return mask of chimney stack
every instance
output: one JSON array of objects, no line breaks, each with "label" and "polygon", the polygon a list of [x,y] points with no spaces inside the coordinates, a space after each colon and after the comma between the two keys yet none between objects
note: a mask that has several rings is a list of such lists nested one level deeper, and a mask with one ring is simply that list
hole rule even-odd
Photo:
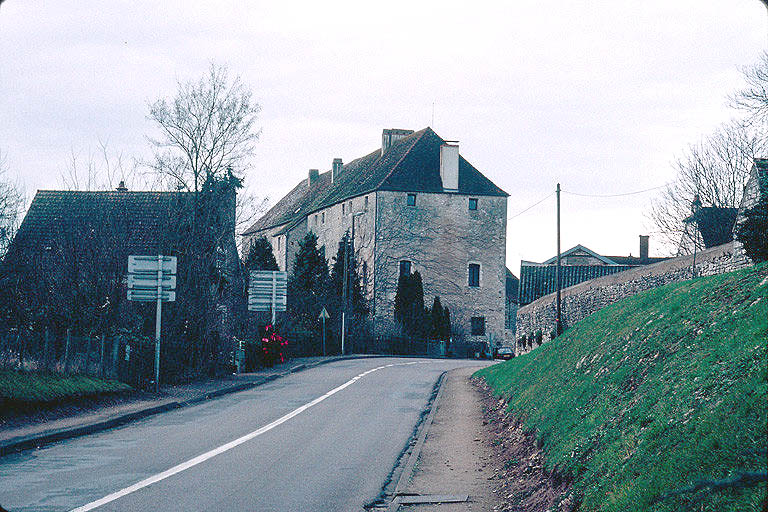
[{"label": "chimney stack", "polygon": [[445,141],[440,148],[440,174],[444,190],[454,191],[458,191],[459,152],[459,147],[457,141]]},{"label": "chimney stack", "polygon": [[641,263],[647,263],[649,260],[649,235],[640,235],[640,247],[639,249],[640,253],[640,257]]},{"label": "chimney stack", "polygon": [[308,173],[308,178],[307,183],[309,188],[310,188],[316,183],[319,178],[319,170],[317,169],[310,169]]},{"label": "chimney stack", "polygon": [[334,158],[332,164],[332,168],[331,183],[334,183],[340,174],[342,170],[343,166],[343,162],[341,158]]},{"label": "chimney stack", "polygon": [[121,192],[127,192],[128,190],[128,189],[125,185],[124,181],[122,179],[119,183],[118,188],[117,186],[116,191]]},{"label": "chimney stack", "polygon": [[384,129],[382,132],[382,145],[381,154],[383,155],[393,144],[399,140],[404,138],[414,133],[414,130],[400,129]]}]

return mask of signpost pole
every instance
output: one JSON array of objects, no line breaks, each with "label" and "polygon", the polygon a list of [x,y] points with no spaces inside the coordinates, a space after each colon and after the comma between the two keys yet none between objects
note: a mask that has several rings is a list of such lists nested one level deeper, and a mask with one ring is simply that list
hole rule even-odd
[{"label": "signpost pole", "polygon": [[274,330],[276,318],[276,297],[277,275],[273,271],[272,276],[272,295],[271,306],[272,312],[271,323]]},{"label": "signpost pole", "polygon": [[325,317],[322,317],[322,321],[323,337],[322,339],[323,343],[323,356],[326,356],[326,322]]},{"label": "signpost pole", "polygon": [[162,271],[163,259],[162,255],[158,255],[158,266],[157,277],[158,281],[157,288],[156,317],[155,356],[155,392],[159,394],[159,379],[160,357],[160,345],[161,325],[162,303],[162,285],[163,273]]}]

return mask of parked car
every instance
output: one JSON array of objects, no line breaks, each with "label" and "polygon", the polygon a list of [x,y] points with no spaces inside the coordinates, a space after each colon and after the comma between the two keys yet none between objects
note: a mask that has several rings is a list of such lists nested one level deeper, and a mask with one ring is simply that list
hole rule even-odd
[{"label": "parked car", "polygon": [[501,347],[497,349],[496,358],[497,359],[508,360],[514,357],[514,353],[512,349],[509,347]]}]

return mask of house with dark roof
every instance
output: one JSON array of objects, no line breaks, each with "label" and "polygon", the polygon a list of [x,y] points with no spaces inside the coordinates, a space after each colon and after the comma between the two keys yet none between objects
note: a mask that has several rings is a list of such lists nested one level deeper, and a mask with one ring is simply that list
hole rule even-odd
[{"label": "house with dark roof", "polygon": [[[650,257],[648,252],[649,246],[649,237],[641,234],[640,239],[639,256],[603,256],[580,244],[573,247],[561,253],[560,284],[563,289],[591,279],[620,272],[635,267],[663,261],[669,258],[663,257]],[[555,256],[545,261],[540,263],[523,260],[521,264],[518,302],[519,308],[541,297],[555,292],[557,288],[556,273],[557,256]]]},{"label": "house with dark roof", "polygon": [[[214,226],[211,236],[198,236],[212,242],[204,248],[188,243],[191,230],[191,214],[194,201],[192,192],[129,191],[122,183],[114,191],[41,190],[36,193],[0,267],[0,277],[19,292],[15,301],[29,305],[30,318],[18,318],[19,322],[48,322],[52,328],[107,329],[107,316],[114,315],[113,320],[119,317],[118,310],[127,301],[125,280],[129,255],[172,255],[178,257],[179,279],[177,298],[184,300],[183,284],[190,279],[201,280],[201,276],[183,276],[184,270],[205,251],[216,268],[207,275],[218,277],[210,286],[218,288],[216,310],[211,316],[221,316],[219,324],[224,326],[226,313],[235,302],[231,285],[239,271],[235,232],[235,187],[225,183],[220,184],[222,194],[215,195],[217,203],[209,208],[210,224],[199,221],[198,225]],[[82,318],[87,308],[96,305],[100,307],[101,325],[93,328],[89,318]]]},{"label": "house with dark roof", "polygon": [[339,158],[333,160],[330,171],[321,173],[315,169],[243,234],[246,252],[253,240],[264,235],[271,243],[280,268],[290,272],[299,243],[310,230],[318,236],[318,243],[327,258],[333,256],[343,235],[354,231],[353,244],[365,294],[370,301],[376,334],[382,334],[396,328],[393,323],[394,300],[399,275],[419,270],[423,278],[426,300],[429,304],[436,294],[450,310],[454,328],[473,340],[493,341],[503,338],[506,276],[505,258],[507,194],[460,155],[458,142],[444,140],[429,127],[418,131],[395,129],[383,129],[381,147],[346,164]]}]

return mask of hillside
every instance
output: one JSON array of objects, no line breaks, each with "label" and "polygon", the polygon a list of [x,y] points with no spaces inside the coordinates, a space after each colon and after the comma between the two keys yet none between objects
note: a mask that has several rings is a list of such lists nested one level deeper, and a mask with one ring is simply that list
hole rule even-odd
[{"label": "hillside", "polygon": [[573,477],[574,488],[582,500],[580,511],[677,510],[716,511],[761,511],[766,489],[765,483],[705,489],[654,499],[704,480],[737,480],[744,474],[766,471],[768,399],[768,366],[766,340],[768,336],[768,264],[737,272],[676,283],[631,297],[593,314],[553,341],[525,355],[477,372],[497,394],[508,400],[510,413],[523,417],[526,427],[536,431],[547,455],[547,466]]}]

